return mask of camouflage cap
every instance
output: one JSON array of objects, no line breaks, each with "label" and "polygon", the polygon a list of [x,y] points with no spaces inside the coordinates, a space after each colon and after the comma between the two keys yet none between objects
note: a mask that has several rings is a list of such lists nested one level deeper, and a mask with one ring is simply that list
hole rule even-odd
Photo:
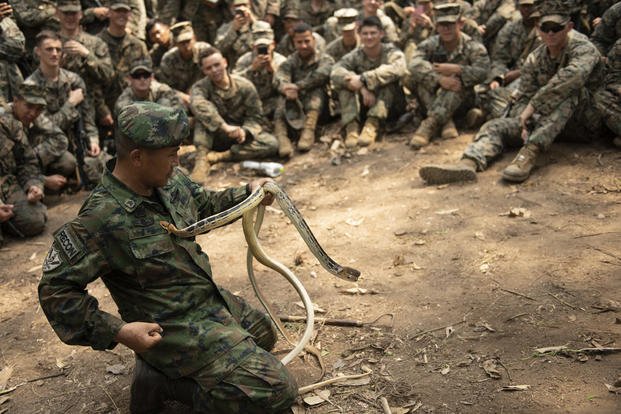
[{"label": "camouflage cap", "polygon": [[293,129],[297,130],[301,130],[304,126],[306,117],[302,103],[299,99],[293,100],[286,99],[285,104],[285,118],[287,122]]},{"label": "camouflage cap", "polygon": [[173,35],[173,39],[174,43],[178,43],[190,40],[194,38],[194,31],[190,21],[184,21],[175,24],[170,27],[170,29]]},{"label": "camouflage cap", "polygon": [[552,22],[563,25],[568,23],[570,19],[568,7],[563,0],[545,0],[547,1],[536,0],[535,5],[540,16],[539,25],[548,22]]},{"label": "camouflage cap", "polygon": [[189,135],[189,123],[186,113],[181,109],[175,109],[157,104],[153,102],[135,102],[123,108],[118,117],[118,131],[132,141],[141,148],[156,149],[177,146]]},{"label": "camouflage cap", "polygon": [[262,21],[257,21],[252,24],[251,33],[255,44],[260,40],[268,41],[270,44],[274,39],[274,34],[273,30],[269,24],[269,23]]},{"label": "camouflage cap", "polygon": [[446,4],[434,5],[434,14],[436,23],[455,23],[460,19],[461,15],[461,8],[460,4],[456,3],[444,3]]},{"label": "camouflage cap", "polygon": [[282,16],[283,20],[284,19],[300,20],[300,14],[298,10],[294,8],[287,8],[289,9],[285,10]]},{"label": "camouflage cap", "polygon": [[133,61],[130,70],[130,75],[134,74],[141,70],[146,72],[153,73],[153,67],[151,59],[148,57],[139,59]]},{"label": "camouflage cap", "polygon": [[45,89],[41,86],[34,82],[28,81],[24,81],[18,88],[16,95],[23,99],[27,102],[31,104],[37,105],[46,106],[45,93]]},{"label": "camouflage cap", "polygon": [[79,0],[58,0],[56,3],[58,9],[63,12],[80,12],[82,9],[81,4]]},{"label": "camouflage cap", "polygon": [[113,10],[121,10],[119,9],[131,10],[131,8],[129,0],[113,0],[110,5],[109,8]]},{"label": "camouflage cap", "polygon": [[250,0],[234,0],[233,2],[233,6],[248,5]]},{"label": "camouflage cap", "polygon": [[337,18],[337,23],[341,31],[355,30],[356,26],[356,21],[358,20],[359,14],[357,10],[353,8],[342,8],[335,11],[333,16]]},{"label": "camouflage cap", "polygon": [[535,0],[519,0],[518,3],[518,5],[522,6],[523,5],[533,5],[535,4]]}]

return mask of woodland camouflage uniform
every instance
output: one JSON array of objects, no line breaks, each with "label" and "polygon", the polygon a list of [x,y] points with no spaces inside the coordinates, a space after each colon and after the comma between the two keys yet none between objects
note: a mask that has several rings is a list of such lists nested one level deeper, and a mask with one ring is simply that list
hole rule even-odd
[{"label": "woodland camouflage uniform", "polygon": [[[248,186],[215,192],[206,190],[176,170],[165,187],[155,189],[153,197],[139,196],[112,175],[110,164],[101,182],[85,202],[77,217],[55,232],[53,243],[44,264],[39,290],[40,303],[54,330],[63,341],[69,344],[90,346],[97,351],[114,348],[116,335],[126,322],[145,321],[158,323],[163,329],[162,339],[156,346],[140,354],[132,390],[131,409],[133,413],[159,412],[163,398],[185,398],[196,412],[280,413],[289,407],[298,393],[295,381],[281,363],[269,353],[276,340],[276,332],[267,315],[250,307],[240,298],[217,286],[213,280],[209,259],[193,238],[181,238],[168,234],[159,224],[161,219],[182,227],[233,206],[248,196]],[[149,102],[126,106],[119,116],[119,130],[141,148],[163,148],[177,146],[189,133],[187,118],[182,110],[172,110]],[[86,286],[101,277],[118,307],[122,320],[99,309],[96,299],[88,294]]]}]

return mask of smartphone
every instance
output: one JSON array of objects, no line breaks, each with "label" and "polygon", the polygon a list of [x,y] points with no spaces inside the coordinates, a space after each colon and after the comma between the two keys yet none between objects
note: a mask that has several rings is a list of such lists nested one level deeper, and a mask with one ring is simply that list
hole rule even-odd
[{"label": "smartphone", "polygon": [[241,16],[241,17],[245,16],[245,14],[244,10],[240,9],[235,9],[235,15],[237,16]]},{"label": "smartphone", "polygon": [[268,53],[268,46],[266,45],[261,45],[257,46],[257,53],[260,55],[267,55]]}]

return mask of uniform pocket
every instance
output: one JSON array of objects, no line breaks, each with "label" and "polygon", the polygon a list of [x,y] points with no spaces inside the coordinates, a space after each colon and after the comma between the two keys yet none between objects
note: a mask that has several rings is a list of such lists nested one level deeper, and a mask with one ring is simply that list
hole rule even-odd
[{"label": "uniform pocket", "polygon": [[174,250],[174,246],[169,234],[162,228],[158,226],[157,227],[145,228],[140,228],[130,232],[130,247],[134,256],[139,259],[145,259],[164,255],[173,251]]}]

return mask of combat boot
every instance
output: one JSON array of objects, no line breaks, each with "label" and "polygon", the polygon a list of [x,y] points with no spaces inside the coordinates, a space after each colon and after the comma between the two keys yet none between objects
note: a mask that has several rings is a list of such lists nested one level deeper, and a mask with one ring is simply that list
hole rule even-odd
[{"label": "combat boot", "polygon": [[453,139],[458,137],[458,132],[452,119],[451,118],[443,127],[441,133],[441,138],[444,139]]},{"label": "combat boot", "polygon": [[421,167],[419,171],[420,177],[429,185],[437,185],[451,183],[455,182],[472,181],[476,180],[476,175],[477,165],[474,160],[468,158],[464,158],[456,164],[436,165],[429,165]]},{"label": "combat boot", "polygon": [[418,149],[428,145],[431,139],[434,135],[437,129],[437,122],[435,118],[431,116],[422,121],[422,122],[411,139],[409,145],[413,147],[414,149]]},{"label": "combat boot", "polygon": [[193,181],[199,183],[204,183],[209,173],[210,164],[207,159],[208,153],[207,149],[203,147],[198,147],[196,151],[195,162],[192,172],[189,177]]},{"label": "combat boot", "polygon": [[486,117],[484,111],[479,108],[472,108],[467,112],[466,119],[466,127],[469,129],[478,129],[485,121]]},{"label": "combat boot", "polygon": [[359,138],[359,146],[368,146],[374,143],[376,139],[378,133],[379,125],[379,119],[372,117],[368,117],[365,123]]},{"label": "combat boot", "polygon": [[345,144],[346,148],[352,148],[357,146],[358,142],[358,135],[359,125],[357,121],[353,121],[346,125],[346,133]]},{"label": "combat boot", "polygon": [[207,155],[207,159],[210,163],[214,164],[220,162],[226,161],[230,161],[234,158],[230,150],[226,150],[228,151],[216,152],[214,151],[210,151]]},{"label": "combat boot", "polygon": [[309,151],[314,143],[315,139],[315,131],[319,115],[319,111],[315,110],[310,110],[306,115],[306,120],[297,145],[298,150],[304,152]]},{"label": "combat boot", "polygon": [[524,181],[529,177],[530,173],[535,165],[536,159],[540,151],[539,147],[535,144],[531,143],[526,143],[521,149],[510,165],[503,170],[502,177],[505,180],[519,183]]},{"label": "combat boot", "polygon": [[288,158],[292,156],[293,152],[293,145],[288,137],[286,124],[284,120],[279,118],[275,120],[274,129],[274,134],[278,141],[279,145],[278,153],[281,158]]}]

